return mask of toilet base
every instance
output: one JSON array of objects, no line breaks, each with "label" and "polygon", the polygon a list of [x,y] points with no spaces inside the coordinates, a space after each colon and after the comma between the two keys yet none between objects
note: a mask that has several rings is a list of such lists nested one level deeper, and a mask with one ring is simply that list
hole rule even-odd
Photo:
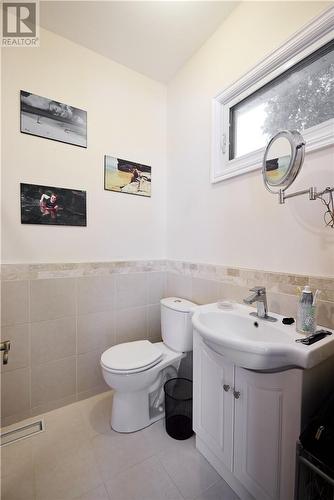
[{"label": "toilet base", "polygon": [[162,343],[157,343],[163,354],[162,360],[152,367],[146,370],[140,372],[128,374],[111,372],[102,365],[102,370],[103,376],[107,384],[114,390],[111,417],[111,428],[117,432],[124,433],[135,432],[144,428],[164,417],[164,391],[163,386],[166,381],[177,376],[179,366],[181,359],[185,357],[185,353],[178,353],[173,351]]},{"label": "toilet base", "polygon": [[158,415],[153,418],[150,418],[149,411],[149,400],[148,402],[149,394],[146,390],[131,393],[127,392],[126,393],[114,392],[111,419],[111,428],[117,432],[124,433],[128,433],[135,432],[144,428],[159,420],[164,417],[164,410]]}]

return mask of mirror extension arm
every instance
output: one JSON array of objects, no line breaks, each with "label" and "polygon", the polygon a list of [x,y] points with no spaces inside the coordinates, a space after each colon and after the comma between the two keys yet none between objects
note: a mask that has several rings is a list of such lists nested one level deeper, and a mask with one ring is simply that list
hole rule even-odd
[{"label": "mirror extension arm", "polygon": [[334,229],[334,210],[333,195],[334,187],[327,187],[323,190],[318,192],[316,187],[311,187],[307,189],[288,194],[285,193],[286,189],[293,183],[301,168],[304,160],[305,152],[305,142],[301,134],[297,131],[282,130],[273,136],[269,141],[265,149],[262,168],[262,172],[264,183],[268,191],[279,195],[279,204],[284,204],[286,199],[308,194],[310,200],[314,200],[319,199],[323,202],[327,209],[324,215],[325,225]]}]

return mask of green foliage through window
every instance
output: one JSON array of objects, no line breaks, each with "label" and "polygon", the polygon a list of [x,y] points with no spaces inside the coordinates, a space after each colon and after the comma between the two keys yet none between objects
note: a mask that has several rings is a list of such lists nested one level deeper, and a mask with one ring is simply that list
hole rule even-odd
[{"label": "green foliage through window", "polygon": [[334,118],[334,40],[312,54],[260,89],[236,105],[231,110],[231,128],[232,132],[230,158],[236,157],[264,146],[270,137],[280,130],[285,129],[294,129],[301,132],[322,123]]}]

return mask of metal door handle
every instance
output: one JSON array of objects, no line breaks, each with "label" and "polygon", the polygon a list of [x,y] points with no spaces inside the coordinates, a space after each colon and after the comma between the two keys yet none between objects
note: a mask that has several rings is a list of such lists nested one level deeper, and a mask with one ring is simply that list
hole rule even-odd
[{"label": "metal door handle", "polygon": [[10,349],[10,341],[8,340],[0,343],[0,351],[2,351],[4,352],[3,357],[3,363],[4,365],[8,364],[8,353]]}]

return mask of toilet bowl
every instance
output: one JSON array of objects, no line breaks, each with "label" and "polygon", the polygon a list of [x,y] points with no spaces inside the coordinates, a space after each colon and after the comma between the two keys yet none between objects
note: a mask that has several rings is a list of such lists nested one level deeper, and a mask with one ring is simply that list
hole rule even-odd
[{"label": "toilet bowl", "polygon": [[102,354],[100,363],[105,382],[114,390],[111,419],[111,426],[115,431],[127,433],[136,431],[146,427],[164,416],[164,402],[163,385],[170,378],[176,377],[181,359],[192,349],[192,332],[191,317],[196,305],[186,300],[173,297],[161,300],[161,325],[163,342],[152,343],[148,340],[142,340],[119,344],[108,349]]}]

